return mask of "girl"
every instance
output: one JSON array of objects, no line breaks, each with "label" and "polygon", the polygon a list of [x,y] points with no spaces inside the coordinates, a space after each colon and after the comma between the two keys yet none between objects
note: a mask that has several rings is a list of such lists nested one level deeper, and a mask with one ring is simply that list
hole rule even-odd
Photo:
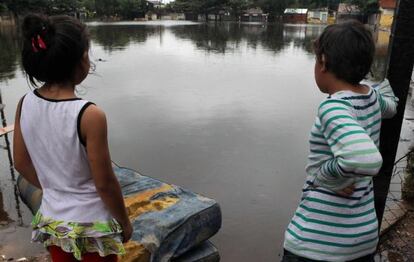
[{"label": "girl", "polygon": [[119,184],[112,170],[107,138],[107,127],[105,115],[96,105],[75,96],[75,87],[85,79],[90,69],[89,52],[89,37],[86,27],[77,20],[67,16],[53,16],[48,18],[38,15],[30,15],[24,18],[22,28],[24,40],[22,54],[22,64],[31,83],[35,86],[40,82],[44,85],[25,95],[18,104],[15,123],[14,152],[15,168],[30,182],[43,190],[42,204],[32,223],[33,228],[32,241],[44,243],[51,254],[52,260],[61,262],[81,260],[86,261],[117,261],[117,255],[125,252],[122,243],[131,239],[132,227],[127,215]]}]

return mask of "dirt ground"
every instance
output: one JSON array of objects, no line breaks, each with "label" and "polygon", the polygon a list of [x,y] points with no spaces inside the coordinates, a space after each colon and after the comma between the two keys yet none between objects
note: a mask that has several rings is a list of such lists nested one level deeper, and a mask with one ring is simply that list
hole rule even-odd
[{"label": "dirt ground", "polygon": [[[376,262],[414,262],[414,203],[405,207],[407,207],[408,211],[404,218],[398,222],[388,231],[381,237],[378,253],[376,257]],[[51,261],[48,254],[46,252],[38,257],[16,258],[8,258],[0,256],[0,261],[12,261],[47,262]]]},{"label": "dirt ground", "polygon": [[379,248],[380,260],[382,262],[414,262],[414,204],[412,204],[408,207],[408,211],[405,217],[392,227],[381,239]]},{"label": "dirt ground", "polygon": [[4,261],[19,262],[51,262],[51,260],[48,254],[46,252],[45,254],[34,257],[27,257],[15,258],[9,257],[9,258],[2,256],[0,256],[0,261]]},{"label": "dirt ground", "polygon": [[[383,237],[381,237],[378,254],[376,258],[376,262],[414,262],[414,204],[409,207],[406,216],[396,224],[388,231],[387,231]],[[51,261],[48,255],[46,254],[37,257],[32,257],[25,260],[21,259],[2,259],[0,256],[0,261],[19,261],[42,262],[47,262]]]}]

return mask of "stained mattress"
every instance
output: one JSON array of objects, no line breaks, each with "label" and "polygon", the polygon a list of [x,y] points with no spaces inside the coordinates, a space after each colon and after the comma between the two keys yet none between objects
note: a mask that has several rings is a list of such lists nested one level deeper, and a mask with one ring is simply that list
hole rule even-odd
[{"label": "stained mattress", "polygon": [[[148,262],[153,261],[210,262],[219,261],[218,250],[207,240],[217,233],[221,226],[221,212],[219,204],[214,200],[200,195],[181,187],[165,183],[156,179],[142,175],[131,169],[113,166],[116,175],[120,183],[125,202],[134,230],[131,241],[126,245],[127,253],[120,261]],[[22,200],[34,214],[40,208],[42,192],[27,181],[20,175],[18,181],[18,186]]]}]

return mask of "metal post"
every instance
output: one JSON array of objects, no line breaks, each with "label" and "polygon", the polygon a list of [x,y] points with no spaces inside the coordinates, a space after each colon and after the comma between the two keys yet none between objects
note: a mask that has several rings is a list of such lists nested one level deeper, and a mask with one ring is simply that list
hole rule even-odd
[{"label": "metal post", "polygon": [[414,55],[414,0],[399,0],[397,6],[390,41],[389,51],[390,55],[388,73],[388,78],[395,94],[400,99],[397,114],[393,119],[384,120],[382,124],[381,131],[380,150],[383,157],[383,165],[378,176],[374,178],[375,206],[380,227],[384,212],[388,193],[393,171],[396,154],[400,136],[401,129],[410,82],[413,71]]}]

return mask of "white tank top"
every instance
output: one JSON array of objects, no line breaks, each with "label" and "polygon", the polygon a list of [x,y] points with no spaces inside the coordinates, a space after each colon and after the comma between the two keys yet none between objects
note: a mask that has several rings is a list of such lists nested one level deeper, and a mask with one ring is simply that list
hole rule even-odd
[{"label": "white tank top", "polygon": [[70,222],[83,222],[106,221],[113,219],[99,196],[93,181],[84,143],[81,139],[80,132],[80,121],[83,111],[92,103],[78,98],[59,100],[55,100],[44,98],[35,90],[24,97],[21,110],[20,125],[23,138],[43,190],[43,196],[41,206],[39,210],[43,216],[58,220]]}]

